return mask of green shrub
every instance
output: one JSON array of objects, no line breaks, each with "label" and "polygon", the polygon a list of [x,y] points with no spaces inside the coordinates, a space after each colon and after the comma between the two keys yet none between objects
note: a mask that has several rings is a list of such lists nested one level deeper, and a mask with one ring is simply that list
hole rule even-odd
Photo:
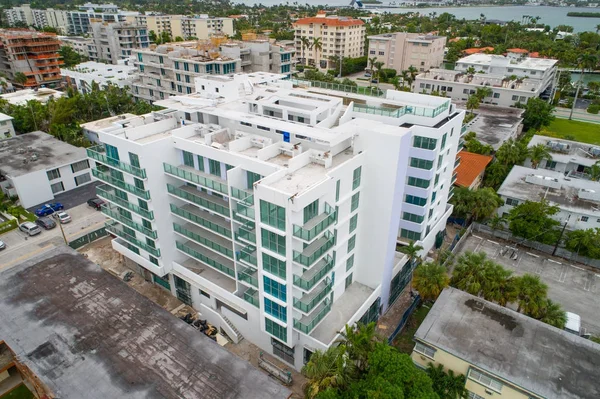
[{"label": "green shrub", "polygon": [[600,105],[598,104],[590,104],[587,109],[587,111],[588,113],[597,114],[600,112]]}]

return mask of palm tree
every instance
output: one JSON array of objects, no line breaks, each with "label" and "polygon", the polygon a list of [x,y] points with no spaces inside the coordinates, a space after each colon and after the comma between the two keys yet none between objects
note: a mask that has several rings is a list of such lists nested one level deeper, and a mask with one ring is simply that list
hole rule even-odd
[{"label": "palm tree", "polygon": [[419,72],[417,68],[412,65],[410,65],[408,69],[408,71],[410,75],[411,79],[411,83],[414,81]]},{"label": "palm tree", "polygon": [[590,167],[589,172],[590,177],[593,181],[597,181],[600,180],[600,161],[599,161]]},{"label": "palm tree", "polygon": [[505,306],[516,299],[517,293],[515,288],[514,279],[512,276],[512,272],[491,261],[485,264],[485,280],[483,284],[482,295],[486,300],[497,303],[502,306]]},{"label": "palm tree", "polygon": [[472,75],[476,73],[476,71],[474,67],[471,66],[466,69],[466,73],[469,75]]},{"label": "palm tree", "polygon": [[517,293],[518,312],[522,312],[532,317],[538,317],[546,304],[548,286],[542,282],[538,276],[534,276],[530,274],[525,274],[522,276],[515,278],[515,286]]},{"label": "palm tree", "polygon": [[313,50],[314,48],[315,54],[314,53],[315,59],[315,63],[318,58],[318,53],[323,47],[322,42],[320,37],[315,37],[310,45]]},{"label": "palm tree", "polygon": [[413,285],[424,300],[435,300],[439,296],[443,289],[447,287],[449,283],[449,278],[445,267],[433,262],[422,264],[415,269],[413,280]]},{"label": "palm tree", "polygon": [[472,218],[477,221],[481,220],[488,217],[493,213],[494,213],[499,206],[503,205],[503,201],[492,188],[486,187],[475,190],[470,206]]},{"label": "palm tree", "polygon": [[[377,57],[372,57],[368,59],[369,68],[371,72],[371,77],[374,78],[375,76],[375,65],[377,61]],[[371,78],[370,81],[372,80]]]},{"label": "palm tree", "polygon": [[478,109],[480,104],[480,101],[478,97],[474,95],[470,95],[467,100],[466,105],[467,110],[468,110],[473,114],[474,109]]},{"label": "palm tree", "polygon": [[527,156],[527,148],[520,142],[516,141],[511,138],[502,144],[495,154],[497,160],[506,166],[512,165],[519,164],[523,162]]},{"label": "palm tree", "polygon": [[572,115],[576,104],[580,88],[582,87],[584,74],[586,69],[593,71],[598,64],[598,58],[595,54],[589,53],[584,53],[579,56],[577,60],[577,64],[580,69],[581,67],[581,72],[579,80],[577,86],[577,88],[570,114],[569,119],[572,119]]},{"label": "palm tree", "polygon": [[379,82],[379,80],[381,77],[382,70],[383,68],[384,62],[379,61],[375,63],[374,66],[377,72],[377,82]]},{"label": "palm tree", "polygon": [[411,241],[408,246],[404,246],[399,249],[400,251],[408,256],[408,261],[411,265],[412,268],[421,261],[421,257],[417,254],[424,249],[421,245],[415,245],[415,241]]},{"label": "palm tree", "polygon": [[552,160],[552,156],[549,151],[546,145],[540,143],[529,148],[528,151],[528,155],[531,160],[532,166],[536,170],[539,164],[543,160]]},{"label": "palm tree", "polygon": [[331,346],[327,351],[323,352],[318,350],[313,353],[309,361],[302,369],[302,374],[308,379],[304,386],[305,398],[312,399],[318,396],[322,392],[330,388],[337,388],[342,389],[350,383],[352,378],[353,365],[346,361],[347,357],[346,347],[343,345]]},{"label": "palm tree", "polygon": [[565,311],[561,308],[560,304],[556,303],[549,299],[547,299],[543,307],[540,312],[539,320],[547,324],[551,325],[560,329],[564,329],[567,321],[567,317]]},{"label": "palm tree", "polygon": [[302,49],[302,57],[305,65],[308,65],[307,59],[305,55],[305,50],[309,48],[310,46],[310,42],[309,38],[303,36],[300,38]]},{"label": "palm tree", "polygon": [[468,398],[468,391],[465,386],[466,378],[463,374],[456,375],[453,370],[449,369],[447,373],[442,364],[435,365],[430,362],[426,371],[433,383],[433,387],[440,398],[449,399]]},{"label": "palm tree", "polygon": [[487,277],[486,274],[486,268],[491,261],[487,257],[485,253],[481,252],[477,253],[470,252],[466,252],[457,259],[450,282],[452,286],[473,295],[479,296],[482,292]]},{"label": "palm tree", "polygon": [[402,87],[405,87],[405,83],[409,81],[411,81],[410,85],[412,82],[410,75],[410,73],[406,70],[405,70],[401,72],[402,83]]},{"label": "palm tree", "polygon": [[337,341],[338,344],[345,347],[347,354],[350,359],[353,359],[356,367],[359,372],[364,372],[367,367],[369,355],[375,350],[375,346],[383,341],[381,337],[376,332],[376,323],[372,322],[366,325],[359,322],[356,326],[352,326],[346,325],[344,331],[339,332],[342,338]]},{"label": "palm tree", "polygon": [[27,77],[24,73],[20,72],[18,72],[14,74],[14,79],[13,77],[14,82],[22,86],[28,81]]},{"label": "palm tree", "polygon": [[491,97],[493,94],[493,92],[491,88],[487,87],[479,87],[481,88],[477,88],[475,95],[479,100],[481,102],[487,97]]}]

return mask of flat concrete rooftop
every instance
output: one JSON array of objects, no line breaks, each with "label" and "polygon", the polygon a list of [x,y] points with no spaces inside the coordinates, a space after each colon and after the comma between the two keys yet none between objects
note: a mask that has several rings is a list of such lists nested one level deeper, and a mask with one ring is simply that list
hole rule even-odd
[{"label": "flat concrete rooftop", "polygon": [[[467,124],[467,132],[472,131],[476,133],[476,139],[483,143],[492,146],[495,151],[508,139],[516,137],[520,131],[520,126],[523,120],[522,115],[524,111],[523,109],[512,108],[481,104],[479,108],[475,112],[476,116],[472,121]],[[466,101],[453,101],[459,108],[466,109]]]},{"label": "flat concrete rooftop", "polygon": [[[46,170],[80,161],[87,158],[86,150],[61,141],[46,133],[40,131],[36,131],[11,138],[3,140],[0,144],[0,172],[5,175],[12,177],[16,177],[40,170]],[[26,158],[27,162],[23,162]]]},{"label": "flat concrete rooftop", "polygon": [[600,367],[600,345],[511,310],[453,288],[446,288],[442,293],[415,334],[415,338],[450,353],[479,368],[495,375],[544,398],[563,399],[588,399],[600,397],[600,384],[598,380],[598,371]]},{"label": "flat concrete rooftop", "polygon": [[[600,160],[600,156],[594,156],[590,151],[594,148],[599,148],[600,146],[595,146],[590,144],[574,141],[538,135],[534,135],[528,145],[529,148],[539,144],[547,145],[550,152],[551,152],[552,160],[562,163],[578,163],[587,166],[591,166]],[[569,147],[561,151],[548,145],[549,142],[566,145]],[[600,132],[600,126],[598,131]]]},{"label": "flat concrete rooftop", "polygon": [[27,366],[60,398],[118,399],[141,398],[206,398],[210,399],[233,398],[288,398],[290,391],[186,324],[133,290],[124,283],[69,248],[61,247],[0,273],[0,336],[16,353],[19,359]]}]

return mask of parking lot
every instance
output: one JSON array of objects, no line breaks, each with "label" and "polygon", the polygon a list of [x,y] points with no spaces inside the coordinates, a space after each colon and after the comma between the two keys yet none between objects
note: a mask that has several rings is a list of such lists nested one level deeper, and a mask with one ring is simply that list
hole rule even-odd
[{"label": "parking lot", "polygon": [[[18,229],[13,230],[0,236],[0,240],[6,243],[6,249],[0,251],[0,269],[6,268],[22,262],[33,256],[58,246],[65,245],[59,225],[53,229],[49,230],[42,229],[42,233],[32,237],[23,232]],[[102,227],[106,218],[102,213],[91,208],[86,203],[64,210],[73,218],[70,223],[62,225],[67,242],[69,242],[83,235],[96,230]]]},{"label": "parking lot", "polygon": [[519,275],[527,273],[540,276],[543,282],[549,286],[548,294],[549,298],[556,302],[560,303],[565,311],[569,311],[580,315],[582,319],[582,327],[594,335],[600,335],[600,316],[598,312],[598,301],[600,297],[600,271],[596,272],[574,265],[563,259],[557,258],[551,258],[547,255],[519,247],[515,250],[511,247],[507,247],[503,242],[477,235],[469,236],[461,252],[471,251],[476,252],[485,252],[492,260]]}]

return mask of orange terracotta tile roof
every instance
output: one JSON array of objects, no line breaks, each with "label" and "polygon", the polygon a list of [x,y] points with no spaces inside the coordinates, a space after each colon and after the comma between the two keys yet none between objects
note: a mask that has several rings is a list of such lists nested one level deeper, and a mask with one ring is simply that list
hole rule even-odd
[{"label": "orange terracotta tile roof", "polygon": [[525,54],[529,52],[528,50],[519,48],[510,48],[512,49],[507,49],[507,52],[518,53],[520,53]]},{"label": "orange terracotta tile roof", "polygon": [[471,48],[463,50],[463,53],[467,55],[477,54],[478,53],[482,53],[486,51],[494,51],[494,48],[492,47],[483,47],[479,48]]},{"label": "orange terracotta tile roof", "polygon": [[492,161],[492,157],[490,156],[481,155],[464,151],[460,151],[457,155],[460,159],[460,163],[456,170],[457,174],[457,179],[454,184],[461,187],[470,187],[474,181],[485,169],[488,164]]},{"label": "orange terracotta tile roof", "polygon": [[306,18],[302,18],[295,21],[293,25],[324,24],[328,26],[343,26],[364,25],[363,21],[358,19],[346,18],[341,19],[337,18],[317,17],[310,17]]}]

